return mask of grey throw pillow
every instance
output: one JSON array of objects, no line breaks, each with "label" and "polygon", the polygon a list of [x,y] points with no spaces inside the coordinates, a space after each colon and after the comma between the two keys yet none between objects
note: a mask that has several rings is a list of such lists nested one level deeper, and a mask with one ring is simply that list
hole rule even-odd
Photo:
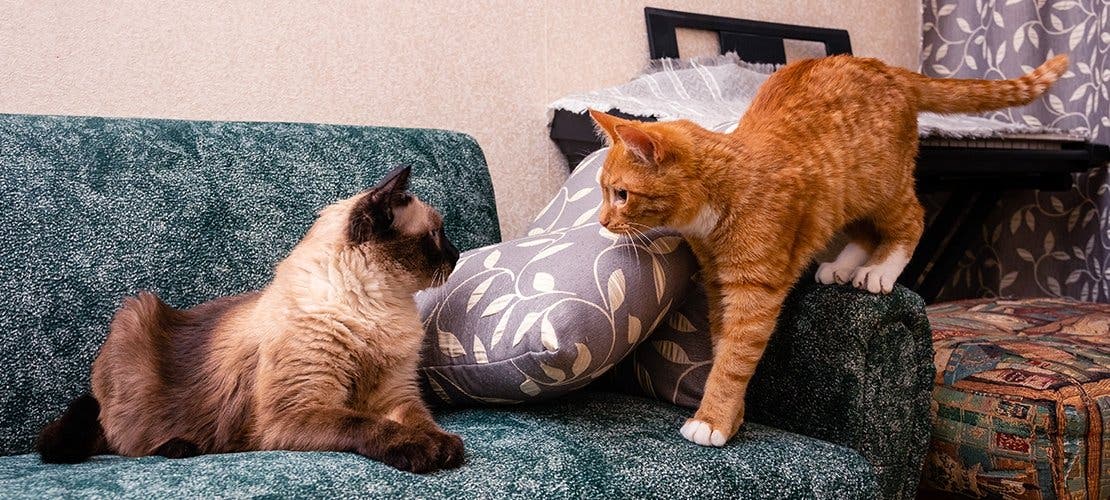
[{"label": "grey throw pillow", "polygon": [[602,197],[599,185],[600,173],[609,149],[603,148],[584,158],[573,171],[562,187],[529,226],[528,236],[535,235],[596,222]]},{"label": "grey throw pillow", "polygon": [[683,299],[671,309],[646,341],[634,350],[613,372],[612,382],[623,391],[651,397],[689,408],[698,408],[713,359],[713,349],[709,330],[707,297],[697,275],[694,275]]},{"label": "grey throw pillow", "polygon": [[556,396],[584,386],[617,364],[666,318],[673,305],[683,300],[697,264],[680,236],[664,231],[647,232],[642,239],[610,234],[596,222],[601,199],[597,178],[605,154],[603,150],[585,159],[533,224],[528,236],[464,253],[446,285],[417,294],[427,334],[420,375],[427,394],[442,403],[513,403]]}]

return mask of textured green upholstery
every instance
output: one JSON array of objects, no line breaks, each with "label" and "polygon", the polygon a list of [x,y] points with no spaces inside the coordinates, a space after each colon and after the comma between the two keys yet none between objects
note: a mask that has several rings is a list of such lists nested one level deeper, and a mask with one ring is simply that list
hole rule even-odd
[{"label": "textured green upholstery", "polygon": [[930,328],[921,297],[899,285],[891,295],[875,295],[848,287],[819,285],[802,280],[788,298],[776,330],[754,378],[747,399],[749,419],[853,448],[861,453],[876,469],[884,498],[914,498],[931,431],[930,408],[935,370]]},{"label": "textured green upholstery", "polygon": [[[746,420],[800,433],[855,449],[873,465],[885,498],[914,498],[930,435],[930,408],[934,370],[930,330],[922,298],[900,285],[890,295],[875,295],[846,286],[817,285],[807,275],[790,292],[773,335],[748,392]],[[689,405],[691,416],[700,399],[712,354],[712,346],[703,329],[689,334],[674,328],[661,328],[647,341],[650,347],[656,338],[672,344],[672,349],[682,349],[681,363],[672,365],[648,364],[642,352],[619,365],[607,382],[609,387]],[[698,307],[677,309],[693,316],[694,328],[706,323],[703,300]],[[678,374],[687,375],[678,386],[675,379]],[[636,374],[646,365],[655,370]]]},{"label": "textured green upholstery", "polygon": [[6,368],[0,388],[0,454],[27,452],[37,431],[88,385],[89,366],[107,332],[108,319],[123,297],[144,289],[155,291],[172,305],[184,308],[215,297],[255,289],[268,280],[274,266],[304,234],[320,207],[371,186],[395,165],[412,165],[412,190],[444,213],[447,233],[461,250],[499,242],[500,235],[492,188],[482,152],[471,137],[448,131],[276,123],[233,123],[0,115],[0,276],[0,364]]},{"label": "textured green upholstery", "polygon": [[0,459],[0,496],[55,497],[67,495],[119,498],[210,498],[230,495],[287,498],[529,498],[736,498],[759,499],[806,498],[873,499],[878,491],[869,463],[853,450],[803,436],[759,425],[747,425],[741,436],[722,449],[702,448],[687,442],[676,431],[686,411],[638,397],[588,391],[539,405],[504,408],[455,410],[441,413],[439,419],[447,429],[460,433],[467,445],[468,463],[459,469],[423,476],[401,472],[352,454],[275,452],[213,455],[175,461],[152,457],[137,459],[105,457],[73,466],[42,465],[35,454]]}]

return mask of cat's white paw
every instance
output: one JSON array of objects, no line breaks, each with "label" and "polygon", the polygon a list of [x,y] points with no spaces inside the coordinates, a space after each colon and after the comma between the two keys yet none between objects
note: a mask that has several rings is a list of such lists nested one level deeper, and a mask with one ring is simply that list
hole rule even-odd
[{"label": "cat's white paw", "polygon": [[722,431],[713,429],[709,423],[694,419],[688,419],[680,430],[681,435],[689,441],[702,446],[708,446],[719,447],[724,446],[728,439]]},{"label": "cat's white paw", "polygon": [[869,257],[869,252],[857,243],[851,241],[841,251],[833,262],[822,263],[817,270],[816,277],[817,282],[824,284],[845,284],[851,282],[852,278],[859,267],[866,262]]},{"label": "cat's white paw", "polygon": [[893,289],[893,285],[897,278],[897,274],[892,276],[879,265],[873,266],[864,266],[857,269],[852,281],[854,288],[862,289],[874,294],[883,293],[890,293]]},{"label": "cat's white paw", "polygon": [[867,290],[871,293],[881,293],[886,294],[891,292],[898,278],[905,266],[909,261],[909,256],[904,250],[897,249],[881,262],[872,265],[859,267],[852,278],[852,283],[854,287]]},{"label": "cat's white paw", "polygon": [[815,276],[817,282],[823,284],[845,284],[850,282],[858,266],[834,261],[835,262],[827,262],[820,264]]}]

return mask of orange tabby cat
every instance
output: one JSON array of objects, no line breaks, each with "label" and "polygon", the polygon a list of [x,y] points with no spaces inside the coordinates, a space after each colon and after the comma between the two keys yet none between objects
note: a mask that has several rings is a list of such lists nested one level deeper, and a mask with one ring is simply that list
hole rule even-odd
[{"label": "orange tabby cat", "polygon": [[976,112],[1028,103],[1045,91],[1066,69],[1067,57],[1061,54],[1022,78],[998,81],[933,79],[871,59],[841,56],[795,62],[774,73],[764,84],[735,131],[726,135],[708,131],[687,120],[651,123],[629,121],[591,110],[591,114],[612,145],[599,180],[605,194],[599,221],[612,232],[626,233],[649,227],[671,227],[685,235],[700,262],[710,303],[714,361],[698,412],[680,429],[683,437],[700,445],[723,446],[743,422],[745,391],[775,325],[784,297],[814,256],[842,229],[850,240],[834,261],[820,265],[816,278],[821,283],[848,283],[874,293],[890,293],[923,231],[923,212],[914,192],[914,167],[918,144],[917,112],[924,111],[947,113]]}]

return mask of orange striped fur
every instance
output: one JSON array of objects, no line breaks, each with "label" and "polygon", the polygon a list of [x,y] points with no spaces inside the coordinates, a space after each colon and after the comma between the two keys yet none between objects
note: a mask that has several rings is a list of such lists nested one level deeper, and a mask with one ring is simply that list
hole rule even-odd
[{"label": "orange striped fur", "polygon": [[1066,69],[1067,57],[1060,55],[1019,79],[995,81],[933,79],[871,59],[841,56],[799,61],[780,69],[763,85],[737,129],[731,134],[714,133],[685,120],[651,123],[628,121],[595,111],[590,113],[613,145],[599,178],[605,194],[599,221],[612,232],[627,233],[658,226],[681,230],[698,257],[710,299],[714,361],[699,410],[682,428],[682,435],[700,445],[723,446],[743,422],[745,390],[772,332],[786,293],[815,256],[842,230],[849,241],[837,258],[818,267],[817,281],[848,284],[877,293],[889,293],[910,256],[923,230],[923,212],[914,192],[914,167],[918,141],[917,112],[973,112],[1028,103],[1046,90]]}]

